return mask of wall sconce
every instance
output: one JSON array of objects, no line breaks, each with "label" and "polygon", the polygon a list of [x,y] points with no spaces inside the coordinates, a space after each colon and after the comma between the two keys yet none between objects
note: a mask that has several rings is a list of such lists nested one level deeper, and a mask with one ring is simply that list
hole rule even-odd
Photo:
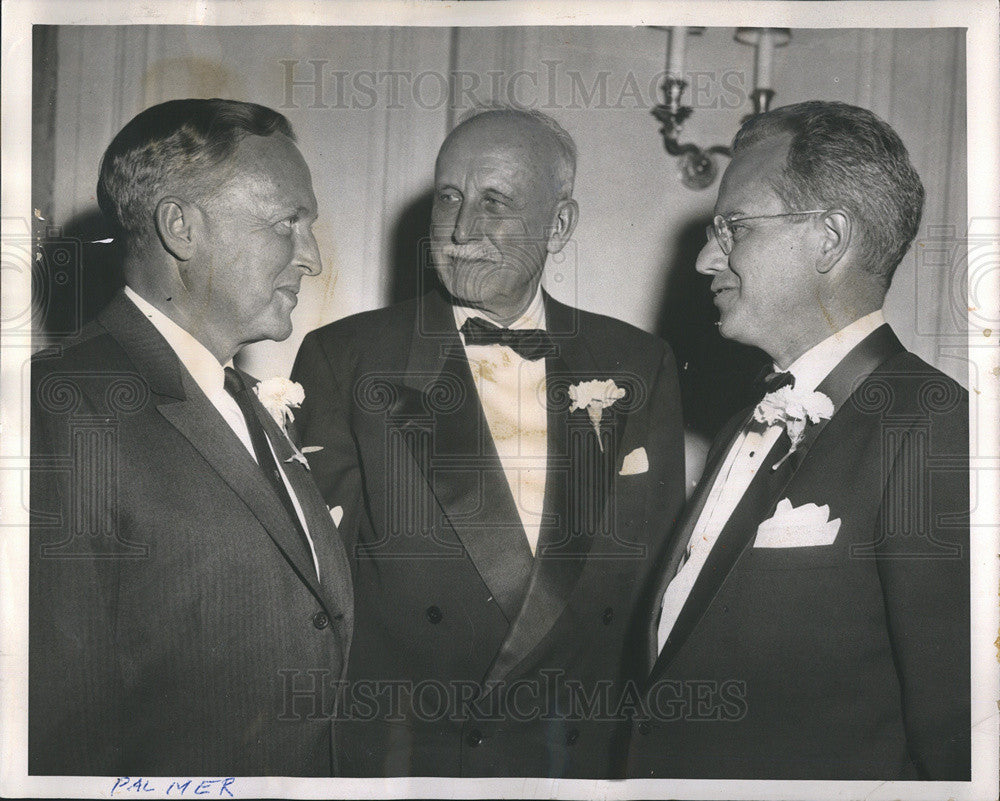
[{"label": "wall sconce", "polygon": [[[664,102],[650,111],[662,124],[660,131],[668,154],[680,158],[679,168],[682,183],[690,189],[705,189],[713,183],[718,173],[715,155],[732,156],[731,149],[724,145],[715,145],[704,149],[692,143],[682,144],[679,139],[685,120],[694,112],[692,107],[682,105],[681,98],[688,83],[682,78],[685,68],[686,41],[689,33],[699,34],[705,29],[676,26],[666,29],[669,35],[666,76],[661,86]],[[754,88],[751,94],[755,114],[767,111],[775,93],[771,87],[774,48],[786,45],[791,37],[790,30],[782,28],[737,28],[735,40],[756,47]]]},{"label": "wall sconce", "polygon": [[773,50],[787,45],[792,35],[789,28],[737,28],[734,39],[739,43],[755,46],[755,73],[754,88],[751,94],[754,110],[750,116],[767,112],[775,93],[772,87]]}]

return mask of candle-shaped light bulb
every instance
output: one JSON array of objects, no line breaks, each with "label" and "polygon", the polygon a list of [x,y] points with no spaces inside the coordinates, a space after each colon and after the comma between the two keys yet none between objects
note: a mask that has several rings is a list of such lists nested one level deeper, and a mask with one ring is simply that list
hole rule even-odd
[{"label": "candle-shaped light bulb", "polygon": [[770,28],[761,28],[757,48],[755,89],[771,89],[772,75],[774,44],[773,35]]},{"label": "candle-shaped light bulb", "polygon": [[674,26],[670,28],[670,39],[667,71],[669,75],[679,79],[683,76],[685,64],[685,55],[686,41],[688,28],[684,26]]}]

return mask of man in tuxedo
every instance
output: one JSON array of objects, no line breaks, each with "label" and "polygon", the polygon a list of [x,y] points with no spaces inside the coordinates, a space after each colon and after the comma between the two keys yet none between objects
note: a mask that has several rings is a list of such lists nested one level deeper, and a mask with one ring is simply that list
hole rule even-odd
[{"label": "man in tuxedo", "polygon": [[633,723],[628,772],[632,777],[803,779],[970,779],[968,393],[904,348],[881,314],[891,277],[918,230],[924,191],[897,133],[867,110],[839,103],[814,101],[788,106],[750,119],[738,133],[697,270],[710,277],[723,336],[762,348],[774,362],[761,403],[738,414],[723,428],[709,454],[702,480],[675,533],[650,600],[648,680]]},{"label": "man in tuxedo", "polygon": [[572,195],[576,154],[572,139],[553,119],[532,110],[482,109],[445,138],[436,166],[429,258],[443,287],[408,302],[341,320],[306,335],[292,374],[307,390],[300,416],[302,443],[322,449],[309,457],[327,504],[344,507],[343,529],[355,570],[357,629],[345,706],[345,768],[360,775],[523,776],[607,777],[622,728],[618,700],[626,670],[624,645],[641,585],[683,497],[682,429],[674,358],[665,343],[622,322],[559,304],[539,287],[547,255],[560,253],[572,235],[579,211]]},{"label": "man in tuxedo", "polygon": [[32,364],[32,520],[30,565],[29,774],[194,775],[333,775],[336,769],[333,694],[322,710],[304,703],[296,692],[309,680],[335,686],[343,677],[354,623],[350,564],[328,510],[280,423],[288,415],[280,397],[290,389],[277,381],[266,410],[254,390],[256,381],[231,363],[245,343],[288,337],[301,279],[322,269],[311,226],[318,212],[308,170],[284,116],[256,104],[214,99],[170,101],[143,111],[122,129],[103,155],[98,199],[122,246],[126,287],[72,340],[37,355]]}]

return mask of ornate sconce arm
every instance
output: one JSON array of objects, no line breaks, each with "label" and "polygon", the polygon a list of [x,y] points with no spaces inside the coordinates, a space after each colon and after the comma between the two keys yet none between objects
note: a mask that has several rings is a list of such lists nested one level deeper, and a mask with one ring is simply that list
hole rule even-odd
[{"label": "ornate sconce arm", "polygon": [[665,148],[670,156],[680,157],[679,166],[682,184],[693,189],[705,189],[713,183],[718,172],[715,155],[731,156],[731,148],[721,145],[717,145],[704,149],[692,143],[683,144],[678,141],[684,122],[693,112],[692,107],[681,105],[681,97],[688,83],[682,79],[668,74],[661,87],[665,102],[656,106],[651,112],[662,124],[661,131]]},{"label": "ornate sconce arm", "polygon": [[[697,33],[702,30],[683,27],[669,28],[668,67],[661,89],[664,100],[650,111],[662,125],[660,130],[667,154],[679,158],[680,181],[691,189],[705,189],[713,183],[718,173],[717,156],[732,157],[732,151],[728,146],[720,145],[702,148],[692,143],[679,142],[684,123],[693,112],[693,107],[682,105],[682,96],[688,84],[681,76],[685,68],[686,38],[689,33]],[[780,28],[738,28],[735,37],[737,41],[755,47],[755,69],[754,88],[750,95],[754,110],[743,121],[757,114],[767,112],[775,93],[771,86],[774,48],[786,46],[791,37],[790,29]]]}]

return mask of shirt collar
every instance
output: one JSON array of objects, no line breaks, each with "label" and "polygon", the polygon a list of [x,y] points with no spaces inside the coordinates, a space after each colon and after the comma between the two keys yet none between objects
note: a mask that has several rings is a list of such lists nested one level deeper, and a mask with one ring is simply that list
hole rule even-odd
[{"label": "shirt collar", "polygon": [[809,392],[813,391],[853,348],[872,332],[886,322],[881,308],[860,318],[814,346],[799,357],[787,369],[795,378],[795,388]]},{"label": "shirt collar", "polygon": [[[539,283],[534,297],[523,314],[509,325],[504,327],[512,329],[535,329],[546,330],[546,323],[542,289]],[[456,326],[460,330],[465,321],[471,317],[479,317],[488,321],[493,322],[485,317],[482,311],[474,308],[453,304],[453,310]]]},{"label": "shirt collar", "polygon": [[[124,293],[154,326],[164,338],[205,395],[211,397],[224,388],[224,367],[206,347],[191,334],[137,293],[130,286],[125,286]],[[224,366],[233,366],[231,360]]]}]

